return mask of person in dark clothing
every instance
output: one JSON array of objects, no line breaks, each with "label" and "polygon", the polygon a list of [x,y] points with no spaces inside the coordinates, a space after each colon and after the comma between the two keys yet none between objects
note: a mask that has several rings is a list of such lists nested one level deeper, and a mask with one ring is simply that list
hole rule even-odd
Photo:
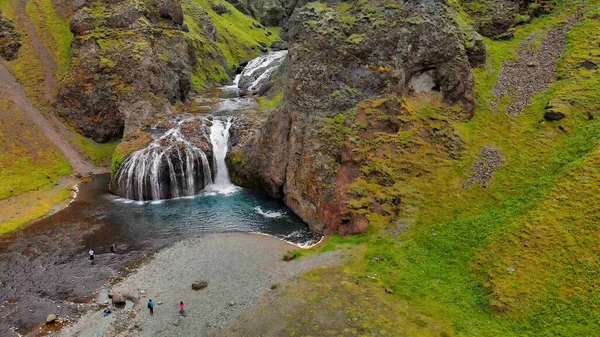
[{"label": "person in dark clothing", "polygon": [[116,254],[116,247],[114,243],[110,246],[110,252],[114,254],[115,252]]},{"label": "person in dark clothing", "polygon": [[91,248],[89,251],[89,257],[91,262],[94,262],[94,257],[95,259],[94,252]]},{"label": "person in dark clothing", "polygon": [[152,300],[153,299],[149,299],[148,304],[147,306],[151,315],[153,315],[153,311],[155,304]]}]

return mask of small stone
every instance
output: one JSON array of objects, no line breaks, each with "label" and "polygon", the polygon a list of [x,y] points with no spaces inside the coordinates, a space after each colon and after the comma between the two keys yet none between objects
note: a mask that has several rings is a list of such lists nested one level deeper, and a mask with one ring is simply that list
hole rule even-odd
[{"label": "small stone", "polygon": [[49,314],[46,319],[46,324],[51,324],[55,322],[57,318],[58,317],[54,314]]},{"label": "small stone", "polygon": [[140,290],[140,294],[144,295],[145,293],[146,295],[146,291],[144,290]]},{"label": "small stone", "polygon": [[273,290],[277,289],[278,288],[278,284],[274,284],[272,285],[271,285],[270,289]]},{"label": "small stone", "polygon": [[385,288],[385,292],[389,294],[394,294],[394,291],[390,288]]},{"label": "small stone", "polygon": [[515,269],[511,267],[509,267],[508,269],[507,267],[507,272],[509,275],[513,275],[515,273]]},{"label": "small stone", "polygon": [[383,260],[384,259],[380,256],[375,256],[373,260],[376,262],[382,262]]},{"label": "small stone", "polygon": [[158,301],[157,304],[157,305],[161,305],[164,303],[162,301]]},{"label": "small stone", "polygon": [[231,307],[235,305],[235,303],[234,302],[230,302],[229,305],[230,307],[231,305]]},{"label": "small stone", "polygon": [[538,65],[534,62],[528,62],[527,65],[529,67],[535,67]]},{"label": "small stone", "polygon": [[296,257],[296,255],[294,254],[285,254],[283,257],[283,261],[290,261],[295,259]]},{"label": "small stone", "polygon": [[587,60],[581,63],[581,67],[582,67],[588,70],[594,70],[598,69],[598,65],[595,63],[589,60]]},{"label": "small stone", "polygon": [[192,283],[192,289],[197,291],[205,288],[208,286],[208,282],[207,281],[199,280],[201,281],[196,281]]},{"label": "small stone", "polygon": [[556,121],[564,119],[566,116],[565,114],[561,112],[551,111],[546,111],[544,115],[544,118],[549,121]]}]

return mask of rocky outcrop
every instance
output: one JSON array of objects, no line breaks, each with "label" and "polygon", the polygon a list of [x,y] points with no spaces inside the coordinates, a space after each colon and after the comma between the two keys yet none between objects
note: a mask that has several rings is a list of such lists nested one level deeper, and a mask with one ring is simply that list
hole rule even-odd
[{"label": "rocky outcrop", "polygon": [[547,14],[554,8],[557,2],[550,0],[461,0],[462,5],[468,14],[475,20],[475,24],[479,33],[487,37],[498,39],[505,39],[513,37],[510,29],[516,25],[528,23],[532,18]]},{"label": "rocky outcrop", "polygon": [[295,9],[301,7],[310,1],[305,0],[226,0],[239,10],[244,13],[252,16],[263,25],[274,27],[281,27],[287,22],[292,15]]},{"label": "rocky outcrop", "polygon": [[[403,109],[397,102],[401,97],[413,95],[439,97],[447,104],[456,105],[449,119],[467,121],[474,112],[473,81],[469,60],[476,55],[468,55],[467,40],[444,1],[423,1],[403,5],[379,1],[332,8],[322,3],[311,3],[296,12],[292,18],[286,34],[290,42],[289,57],[286,73],[283,105],[267,116],[257,132],[243,137],[233,148],[230,154],[231,171],[236,183],[248,185],[261,184],[271,195],[283,197],[286,204],[317,232],[355,233],[365,231],[368,220],[348,207],[346,193],[350,184],[360,176],[360,169],[350,148],[344,145],[350,141],[344,132],[335,132],[335,124],[351,118],[356,121],[346,127],[361,128],[354,133],[358,137],[372,137],[377,132],[397,133],[401,128],[411,129],[411,124],[395,123]],[[455,135],[442,123],[439,128],[429,131],[423,130],[418,133],[422,139],[438,143],[450,153],[461,146]],[[382,97],[391,97],[388,103],[375,104],[389,123],[369,119],[368,112],[356,112],[357,104]],[[485,53],[485,49],[480,49],[477,53]]]},{"label": "rocky outcrop", "polygon": [[120,138],[124,132],[143,125],[158,114],[166,113],[171,104],[186,100],[191,84],[190,68],[192,63],[181,27],[183,20],[183,13],[178,0],[142,1],[138,2],[124,1],[109,2],[102,0],[90,1],[75,2],[71,28],[73,33],[71,66],[62,83],[56,107],[59,114],[80,133],[99,142]]},{"label": "rocky outcrop", "polygon": [[0,57],[1,57],[8,61],[15,60],[18,56],[18,51],[21,46],[20,38],[21,38],[20,34],[16,30],[12,21],[2,15],[0,10]]}]

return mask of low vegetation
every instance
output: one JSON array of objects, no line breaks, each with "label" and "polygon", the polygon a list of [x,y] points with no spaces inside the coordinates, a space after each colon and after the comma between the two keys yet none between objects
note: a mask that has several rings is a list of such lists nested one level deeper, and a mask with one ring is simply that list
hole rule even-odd
[{"label": "low vegetation", "polygon": [[[354,196],[347,206],[371,220],[370,232],[361,238],[336,238],[320,249],[351,244],[352,250],[365,251],[351,267],[307,276],[316,283],[299,296],[314,298],[331,313],[365,321],[359,334],[399,335],[388,331],[382,319],[395,310],[405,309],[399,317],[405,324],[400,331],[406,334],[448,336],[590,336],[600,329],[596,318],[600,313],[597,304],[599,294],[595,286],[600,269],[598,258],[598,202],[594,194],[598,189],[598,162],[600,158],[600,125],[596,115],[600,109],[600,84],[598,71],[581,67],[585,60],[600,64],[600,36],[597,29],[599,13],[598,1],[561,2],[554,14],[515,28],[514,39],[506,41],[485,40],[489,59],[485,67],[475,70],[477,102],[475,117],[466,124],[452,120],[451,108],[415,97],[397,102],[401,113],[393,123],[409,122],[419,130],[433,130],[431,135],[402,130],[380,132],[361,137],[365,124],[386,125],[391,117],[385,106],[389,100],[363,102],[356,110],[354,120],[334,119],[330,128],[349,142],[337,141],[337,147],[347,146],[361,160],[361,177],[349,190]],[[518,118],[505,114],[510,97],[493,110],[489,103],[496,100],[492,93],[503,62],[515,58],[522,42],[535,32],[543,36],[546,31],[569,20],[582,8],[585,14],[567,35],[567,50],[558,64],[556,81],[547,90],[537,93]],[[465,188],[465,184],[473,174],[471,168],[484,146],[494,146],[504,155],[504,162],[486,188],[478,184]],[[543,117],[548,103],[557,100],[569,103],[560,105],[567,117],[560,121],[546,121]],[[377,302],[383,294],[395,300],[374,309],[357,299],[365,297]],[[364,279],[365,287],[347,286],[343,293],[331,291],[343,283]],[[326,331],[328,322],[319,325]],[[301,311],[308,316],[313,311]],[[383,293],[386,288],[394,294]]]}]

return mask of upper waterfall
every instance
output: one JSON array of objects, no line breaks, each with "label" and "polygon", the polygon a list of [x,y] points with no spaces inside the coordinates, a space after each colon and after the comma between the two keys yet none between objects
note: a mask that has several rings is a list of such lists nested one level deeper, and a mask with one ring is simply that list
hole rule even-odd
[{"label": "upper waterfall", "polygon": [[251,61],[244,69],[239,78],[235,77],[239,88],[244,91],[253,93],[258,92],[262,85],[267,83],[270,81],[271,77],[283,62],[288,53],[286,49],[282,51],[272,52],[260,56]]}]

